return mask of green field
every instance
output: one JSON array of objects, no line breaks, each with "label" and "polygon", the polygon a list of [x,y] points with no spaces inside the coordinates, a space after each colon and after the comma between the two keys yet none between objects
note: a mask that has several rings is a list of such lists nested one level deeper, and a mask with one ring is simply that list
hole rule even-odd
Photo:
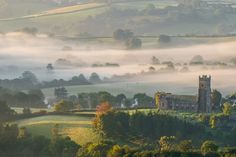
[{"label": "green field", "polygon": [[0,19],[0,21],[8,21],[21,20],[25,19],[38,18],[46,16],[52,16],[56,15],[72,13],[86,10],[90,10],[100,8],[106,6],[102,3],[88,3],[86,4],[82,4],[71,6],[59,8],[57,8],[50,10],[45,11],[35,14],[28,15],[19,17],[8,18],[4,19]]},{"label": "green field", "polygon": [[[1,31],[10,31],[24,28],[25,27],[35,27],[39,29],[40,31],[45,32],[49,32],[55,30],[55,27],[60,27],[61,31],[65,32],[68,35],[75,34],[77,33],[70,29],[71,25],[76,25],[79,21],[83,20],[89,16],[93,16],[102,13],[106,10],[107,6],[95,6],[91,4],[86,4],[89,6],[72,6],[70,7],[50,10],[36,14],[29,15],[25,16],[17,17],[6,19],[0,19],[0,23]],[[94,8],[91,7],[93,6]]]},{"label": "green field", "polygon": [[85,143],[97,140],[98,138],[94,133],[92,130],[91,123],[92,118],[88,117],[76,116],[63,116],[61,115],[55,116],[49,115],[51,116],[43,116],[39,117],[20,120],[19,120],[13,123],[17,123],[19,127],[26,127],[29,132],[34,136],[42,135],[51,138],[51,130],[55,124],[59,124],[60,132],[61,136],[69,136],[73,140],[79,144],[85,144]]}]

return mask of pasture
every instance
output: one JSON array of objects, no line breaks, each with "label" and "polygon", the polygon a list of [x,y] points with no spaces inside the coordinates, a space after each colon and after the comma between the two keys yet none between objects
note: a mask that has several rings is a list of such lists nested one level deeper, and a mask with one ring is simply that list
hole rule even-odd
[{"label": "pasture", "polygon": [[37,136],[42,135],[51,138],[51,130],[55,124],[59,124],[60,134],[63,136],[68,136],[73,140],[79,144],[83,144],[97,140],[98,138],[94,132],[93,133],[91,124],[92,118],[83,116],[71,116],[55,115],[51,115],[49,116],[43,116],[39,117],[31,118],[15,121],[14,123],[18,124],[19,127],[26,127],[29,132],[34,136]]}]

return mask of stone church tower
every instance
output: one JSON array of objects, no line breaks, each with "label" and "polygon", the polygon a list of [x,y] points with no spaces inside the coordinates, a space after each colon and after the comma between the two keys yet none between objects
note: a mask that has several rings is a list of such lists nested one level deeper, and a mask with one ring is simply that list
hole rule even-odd
[{"label": "stone church tower", "polygon": [[198,112],[203,113],[210,113],[212,109],[211,98],[211,76],[207,77],[209,76],[204,75],[203,76],[199,76],[199,81],[198,98]]}]

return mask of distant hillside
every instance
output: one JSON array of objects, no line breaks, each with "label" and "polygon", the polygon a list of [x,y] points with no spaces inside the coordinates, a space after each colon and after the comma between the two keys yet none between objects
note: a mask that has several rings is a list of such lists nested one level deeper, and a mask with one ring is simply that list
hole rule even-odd
[{"label": "distant hillside", "polygon": [[52,9],[66,6],[75,5],[79,3],[87,3],[90,1],[88,0],[16,0],[0,0],[0,18],[10,18],[14,17],[23,16],[29,15],[41,12]]},{"label": "distant hillside", "polygon": [[[96,36],[111,36],[116,29],[129,29],[138,35],[158,35],[162,34],[175,35],[189,35],[193,34],[202,35],[206,35],[231,34],[236,31],[236,9],[234,4],[225,4],[223,0],[215,1],[206,0],[202,1],[198,0],[192,0],[193,4],[186,1],[188,3],[179,3],[180,0],[131,0],[127,1],[119,0],[79,0],[71,1],[65,0],[61,1],[53,0],[49,1],[43,0],[18,0],[23,2],[21,3],[12,3],[16,0],[4,0],[13,5],[2,5],[2,8],[16,8],[3,14],[0,13],[0,31],[3,32],[17,30],[27,27],[35,27],[41,32],[46,32],[61,36],[76,36],[80,34],[90,34]],[[10,18],[10,20],[2,20],[6,18]],[[12,15],[5,16],[7,13]],[[1,9],[2,13],[5,9]]]}]

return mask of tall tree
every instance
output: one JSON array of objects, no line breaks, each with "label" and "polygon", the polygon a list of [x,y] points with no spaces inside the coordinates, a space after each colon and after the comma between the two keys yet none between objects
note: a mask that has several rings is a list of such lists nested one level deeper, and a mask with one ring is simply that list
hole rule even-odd
[{"label": "tall tree", "polygon": [[95,73],[92,73],[89,79],[90,82],[93,83],[101,83],[102,82],[98,74],[94,72]]}]

